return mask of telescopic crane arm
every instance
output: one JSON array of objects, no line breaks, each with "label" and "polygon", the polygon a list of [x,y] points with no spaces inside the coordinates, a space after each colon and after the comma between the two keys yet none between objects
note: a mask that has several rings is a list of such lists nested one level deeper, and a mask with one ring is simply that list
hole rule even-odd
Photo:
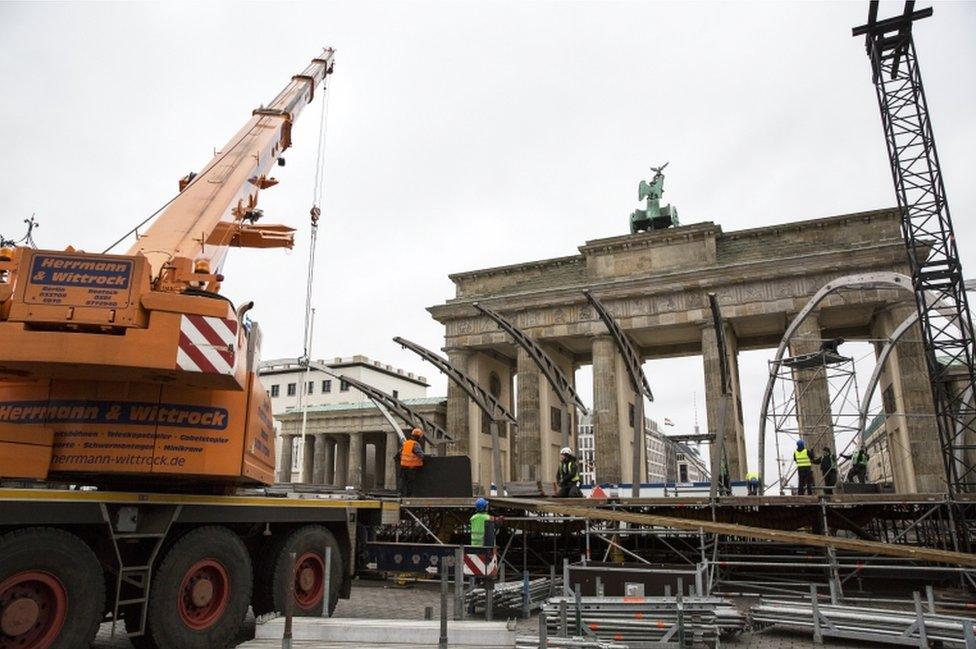
[{"label": "telescopic crane arm", "polygon": [[192,281],[201,280],[201,274],[209,275],[208,290],[219,289],[219,275],[228,247],[268,248],[293,246],[293,229],[282,225],[256,225],[262,215],[258,206],[258,192],[278,183],[269,174],[282,152],[291,145],[291,129],[304,107],[312,101],[316,90],[332,70],[334,52],[331,48],[323,51],[267,105],[255,109],[250,119],[198,174],[189,174],[180,181],[180,193],[129,250],[128,255],[142,254],[149,260],[153,285],[156,290],[180,292]]}]

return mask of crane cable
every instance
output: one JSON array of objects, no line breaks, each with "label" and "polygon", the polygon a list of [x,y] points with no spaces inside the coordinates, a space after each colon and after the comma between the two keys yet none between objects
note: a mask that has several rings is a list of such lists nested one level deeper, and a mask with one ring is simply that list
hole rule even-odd
[{"label": "crane cable", "polygon": [[298,455],[299,459],[299,482],[307,482],[311,479],[306,473],[306,463],[307,403],[306,396],[308,392],[314,316],[312,305],[312,292],[317,241],[318,222],[321,214],[320,203],[322,199],[323,179],[325,167],[324,160],[324,153],[326,141],[329,89],[326,84],[322,102],[315,174],[313,186],[313,202],[310,211],[310,242],[306,290],[303,347],[303,353],[299,361],[304,370],[299,392],[299,408],[302,414]]},{"label": "crane cable", "polygon": [[306,282],[306,295],[304,329],[303,346],[303,357],[306,361],[310,359],[311,337],[311,307],[317,239],[318,222],[321,215],[321,204],[323,193],[323,181],[325,168],[324,153],[326,143],[328,108],[330,92],[326,85],[322,103],[315,173],[313,187],[312,206],[310,210],[310,226],[311,230],[308,268]]}]

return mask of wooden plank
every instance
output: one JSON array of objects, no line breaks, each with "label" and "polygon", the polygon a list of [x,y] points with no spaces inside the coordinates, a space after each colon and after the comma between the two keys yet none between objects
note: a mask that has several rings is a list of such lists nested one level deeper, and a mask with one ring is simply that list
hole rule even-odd
[{"label": "wooden plank", "polygon": [[933,563],[942,563],[976,568],[976,555],[950,551],[820,535],[810,533],[778,530],[742,525],[618,511],[548,501],[500,498],[492,498],[491,503],[496,506],[557,514],[597,520],[623,522],[647,526],[656,526],[695,531],[700,529],[710,533],[769,541],[848,550],[861,553],[911,559]]}]

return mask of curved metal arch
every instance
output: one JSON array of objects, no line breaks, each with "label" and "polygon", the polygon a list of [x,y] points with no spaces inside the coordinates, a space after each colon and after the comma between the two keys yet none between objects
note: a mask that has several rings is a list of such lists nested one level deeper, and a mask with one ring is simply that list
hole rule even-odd
[{"label": "curved metal arch", "polygon": [[841,289],[856,288],[898,288],[914,293],[911,279],[903,274],[891,272],[876,272],[844,276],[827,283],[810,299],[789,325],[781,341],[771,364],[763,399],[759,423],[758,456],[758,465],[760,478],[765,484],[765,433],[768,410],[776,377],[779,371],[787,345],[795,332],[810,313],[830,294]]},{"label": "curved metal arch", "polygon": [[862,436],[865,430],[869,405],[888,358],[894,349],[897,342],[919,319],[919,315],[917,310],[907,318],[892,332],[884,346],[878,354],[873,372],[865,388],[864,395],[859,410],[858,436]]},{"label": "curved metal arch", "polygon": [[393,341],[410,350],[435,366],[468,395],[483,412],[491,419],[495,421],[505,421],[517,426],[517,419],[494,396],[466,374],[452,365],[449,361],[438,354],[418,344],[398,336],[393,338]]},{"label": "curved metal arch", "polygon": [[625,333],[614,317],[606,308],[599,299],[588,290],[584,290],[582,293],[593,307],[615,341],[618,351],[623,358],[627,367],[632,387],[635,393],[642,394],[650,401],[654,401],[653,393],[646,375],[643,370],[641,359],[633,340]]},{"label": "curved metal arch", "polygon": [[485,305],[475,302],[471,306],[493,321],[504,331],[531,357],[547,380],[562,403],[566,407],[575,407],[584,414],[588,414],[588,410],[561,368],[536,342],[507,319]]},{"label": "curved metal arch", "polygon": [[[399,417],[410,425],[423,429],[425,434],[434,441],[453,441],[452,437],[436,424],[408,406],[399,399],[374,387],[342,374],[323,364],[309,361],[308,366],[345,382],[355,389],[361,392],[380,409],[382,415],[384,408]],[[398,434],[402,432],[398,427],[394,427]]]},{"label": "curved metal arch", "polygon": [[[858,436],[863,436],[867,423],[868,407],[888,358],[901,338],[919,319],[919,314],[917,310],[901,322],[889,336],[884,346],[878,354],[875,367],[870,378],[865,387],[865,391],[859,410]],[[951,309],[939,306],[939,295],[933,292],[928,292],[926,302],[935,305],[934,310],[947,319],[951,319],[953,315]],[[976,290],[976,280],[971,279],[964,282],[965,290],[970,291]],[[971,403],[972,391],[967,389],[968,395],[964,395],[962,401],[966,403]]]}]

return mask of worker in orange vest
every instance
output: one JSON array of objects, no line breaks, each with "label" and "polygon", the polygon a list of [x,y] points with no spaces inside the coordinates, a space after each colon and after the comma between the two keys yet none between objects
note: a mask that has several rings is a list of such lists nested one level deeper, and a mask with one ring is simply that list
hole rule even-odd
[{"label": "worker in orange vest", "polygon": [[403,444],[400,454],[400,464],[403,477],[401,494],[404,498],[412,495],[414,482],[418,471],[423,467],[424,455],[420,441],[423,435],[422,429],[414,428],[411,432],[410,437]]}]

